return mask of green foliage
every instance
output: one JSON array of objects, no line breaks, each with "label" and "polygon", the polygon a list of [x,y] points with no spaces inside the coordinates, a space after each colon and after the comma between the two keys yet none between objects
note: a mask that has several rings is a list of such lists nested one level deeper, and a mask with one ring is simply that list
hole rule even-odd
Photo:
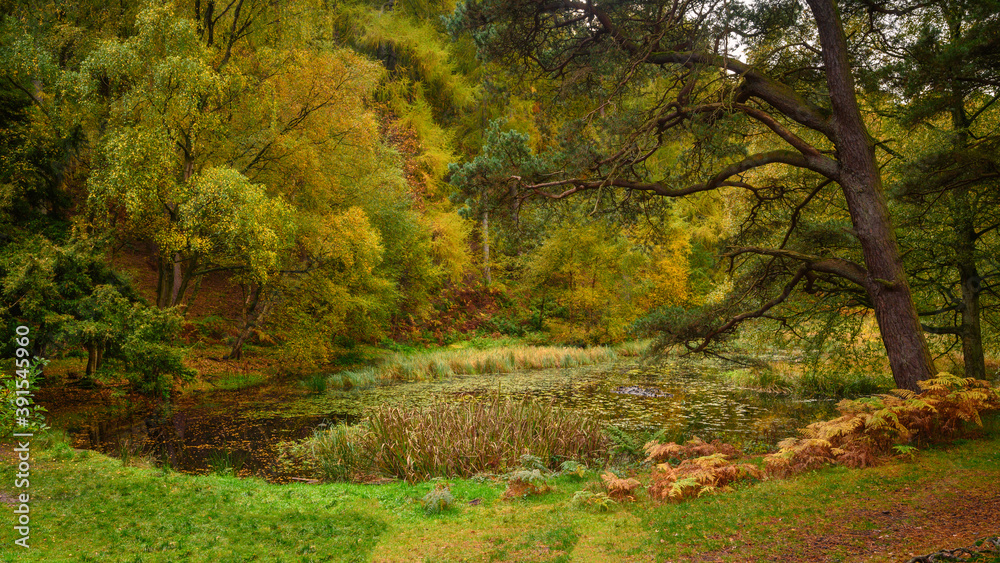
[{"label": "green foliage", "polygon": [[315,373],[308,376],[300,382],[311,394],[322,394],[326,391],[328,383],[328,375],[321,373]]},{"label": "green foliage", "polygon": [[580,509],[598,512],[610,512],[618,504],[605,493],[601,492],[595,492],[584,490],[575,492],[571,500],[572,506]]},{"label": "green foliage", "polygon": [[242,456],[234,452],[228,451],[212,451],[208,457],[208,464],[213,474],[220,476],[236,476],[244,466],[245,462]]},{"label": "green foliage", "polygon": [[623,457],[627,460],[635,461],[645,457],[645,444],[662,439],[665,434],[665,430],[652,431],[647,429],[631,430],[608,424],[604,429],[604,433],[610,441],[612,445],[609,450],[612,455]]},{"label": "green foliage", "polygon": [[339,423],[326,430],[316,432],[313,437],[290,446],[289,451],[292,456],[303,460],[306,465],[314,468],[318,475],[330,481],[347,481],[371,472],[374,461],[370,454],[372,445],[368,429],[363,425],[350,425]]},{"label": "green foliage", "polygon": [[421,500],[421,504],[424,508],[424,512],[429,515],[434,514],[438,514],[454,507],[455,500],[447,483],[438,483],[433,490],[427,493]]},{"label": "green foliage", "polygon": [[[234,268],[247,278],[265,282],[278,265],[278,255],[290,247],[292,230],[289,205],[246,177],[246,171],[210,157],[213,153],[248,152],[240,143],[253,145],[254,127],[267,127],[267,105],[235,107],[230,100],[247,96],[253,85],[251,76],[221,71],[212,65],[212,54],[202,45],[195,25],[165,6],[148,8],[137,16],[137,34],[124,40],[106,42],[82,63],[78,85],[80,97],[92,104],[94,114],[106,107],[108,118],[95,134],[98,151],[89,183],[88,205],[98,219],[98,228],[114,227],[122,238],[135,237],[154,242],[160,257],[159,306],[177,305],[187,281],[196,276],[199,267]],[[254,113],[259,121],[248,130],[239,128]]]},{"label": "green foliage", "polygon": [[364,369],[353,371],[345,371],[329,375],[327,378],[327,386],[332,389],[349,390],[356,388],[364,389],[373,386],[381,381],[378,371],[374,368],[364,368]]},{"label": "green foliage", "polygon": [[[5,375],[0,382],[0,439],[10,438],[13,432],[39,432],[49,428],[45,423],[45,407],[35,403],[34,392],[42,376],[42,370],[49,361],[35,357],[23,367],[18,367],[12,376]],[[28,417],[15,416],[20,409],[28,409],[29,413]],[[26,395],[17,393],[19,389],[27,389],[33,392]],[[23,419],[24,424],[18,424],[19,419]]]},{"label": "green foliage", "polygon": [[176,378],[189,379],[196,374],[182,363],[183,351],[169,344],[180,332],[180,318],[175,311],[151,308],[140,303],[130,301],[110,286],[98,286],[85,303],[94,313],[93,319],[70,325],[65,331],[73,340],[93,342],[94,337],[106,348],[105,357],[122,370],[136,389],[142,393],[152,395],[168,396]]},{"label": "green foliage", "polygon": [[168,395],[176,379],[190,378],[194,373],[182,364],[183,352],[172,343],[180,331],[180,317],[174,309],[152,309],[140,301],[129,284],[107,267],[92,244],[86,241],[74,240],[59,246],[39,235],[7,246],[0,254],[0,294],[4,302],[12,304],[0,316],[8,326],[16,322],[27,322],[36,326],[41,337],[33,344],[39,354],[50,348],[82,347],[88,350],[88,377],[106,363],[130,380],[138,391],[151,395]]},{"label": "green foliage", "polygon": [[586,476],[588,469],[586,465],[574,460],[566,460],[560,464],[559,469],[560,474],[572,476],[576,479],[582,479]]},{"label": "green foliage", "polygon": [[918,451],[919,451],[917,447],[903,444],[896,444],[892,449],[899,455],[907,458],[911,460],[914,458]]}]

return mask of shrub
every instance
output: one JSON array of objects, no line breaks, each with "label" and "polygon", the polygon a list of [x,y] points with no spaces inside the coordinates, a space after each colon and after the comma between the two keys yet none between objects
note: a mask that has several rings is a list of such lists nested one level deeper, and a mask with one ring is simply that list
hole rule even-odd
[{"label": "shrub", "polygon": [[[35,404],[33,392],[26,395],[18,394],[18,383],[20,382],[34,392],[42,376],[42,371],[48,360],[36,358],[25,367],[17,367],[14,377],[4,378],[0,383],[0,439],[5,439],[15,432],[39,432],[48,428],[45,422],[44,414],[46,410],[43,406]],[[24,417],[15,416],[23,409],[28,409],[29,417]],[[25,423],[15,426],[16,421]]]},{"label": "shrub", "polygon": [[579,480],[584,478],[588,470],[587,466],[574,460],[568,460],[559,465],[559,472],[564,475],[572,476]]},{"label": "shrub", "polygon": [[727,456],[736,456],[740,454],[735,447],[717,440],[707,443],[695,437],[684,445],[673,443],[662,444],[654,441],[647,442],[643,448],[647,455],[646,461],[661,463],[672,459],[678,461],[691,458],[709,456],[719,454]]},{"label": "shrub", "polygon": [[592,510],[598,512],[609,512],[617,503],[605,493],[601,492],[596,493],[584,490],[576,491],[571,501],[572,506],[587,510]]},{"label": "shrub", "polygon": [[504,498],[523,498],[528,496],[541,494],[550,491],[551,487],[548,483],[548,476],[538,469],[519,469],[509,474],[506,479],[507,483],[507,487],[504,493]]},{"label": "shrub", "polygon": [[665,430],[661,430],[653,432],[644,430],[629,430],[612,425],[605,428],[604,432],[611,444],[610,453],[614,456],[623,457],[629,460],[640,460],[644,454],[643,451],[643,444],[659,440],[665,435]]}]

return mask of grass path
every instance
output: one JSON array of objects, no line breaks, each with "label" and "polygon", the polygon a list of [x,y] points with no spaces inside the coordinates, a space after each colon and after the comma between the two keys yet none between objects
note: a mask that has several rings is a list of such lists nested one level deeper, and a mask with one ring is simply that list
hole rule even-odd
[{"label": "grass path", "polygon": [[[920,453],[914,462],[896,462],[866,470],[831,468],[790,479],[770,481],[680,504],[654,504],[644,499],[602,515],[573,508],[569,501],[576,490],[592,486],[594,478],[579,483],[568,476],[556,479],[553,493],[523,500],[501,500],[503,485],[471,480],[452,480],[457,508],[427,517],[417,502],[434,484],[344,485],[270,485],[257,480],[191,476],[155,469],[125,467],[117,460],[60,446],[37,452],[32,467],[31,550],[14,547],[11,509],[5,505],[0,535],[0,560],[5,562],[64,561],[152,562],[167,561],[376,561],[380,562],[509,561],[701,561],[866,562],[904,561],[912,556],[971,544],[975,539],[1000,533],[1000,431],[995,419],[987,437]],[[15,471],[10,445],[0,453],[0,502],[11,504]]]}]

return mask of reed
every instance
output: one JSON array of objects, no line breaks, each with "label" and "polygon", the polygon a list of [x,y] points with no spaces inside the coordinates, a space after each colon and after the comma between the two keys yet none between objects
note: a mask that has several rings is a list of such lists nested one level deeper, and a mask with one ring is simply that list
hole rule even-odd
[{"label": "reed", "polygon": [[605,347],[579,348],[522,346],[481,350],[477,349],[445,350],[416,354],[394,354],[375,369],[379,379],[408,381],[419,380],[430,380],[454,375],[473,374],[494,374],[536,369],[574,367],[614,361],[618,356],[614,349]]},{"label": "reed", "polygon": [[521,455],[529,453],[549,462],[555,469],[563,460],[592,460],[600,458],[607,450],[607,440],[596,420],[527,399],[515,400],[494,394],[491,398],[453,403],[437,402],[426,408],[404,409],[382,405],[373,410],[365,423],[352,427],[340,425],[318,433],[304,444],[323,477],[332,480],[343,480],[369,473],[417,481],[439,476],[469,476],[481,473],[498,473],[516,465]]},{"label": "reed", "polygon": [[305,455],[316,464],[318,472],[325,478],[332,481],[348,481],[357,476],[370,473],[372,458],[367,454],[371,447],[371,438],[364,425],[350,426],[340,423],[318,433],[303,443]]},{"label": "reed", "polygon": [[340,372],[326,376],[326,389],[349,390],[356,388],[364,389],[372,386],[379,382],[380,378],[380,374],[375,368],[370,367],[357,370]]}]

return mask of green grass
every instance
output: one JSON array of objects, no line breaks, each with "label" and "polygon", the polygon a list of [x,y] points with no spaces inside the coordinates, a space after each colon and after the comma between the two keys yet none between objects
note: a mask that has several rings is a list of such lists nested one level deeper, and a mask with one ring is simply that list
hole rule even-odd
[{"label": "green grass", "polygon": [[[620,503],[605,513],[573,507],[572,498],[580,490],[599,491],[593,476],[582,480],[567,475],[551,479],[552,492],[520,500],[502,500],[504,483],[481,479],[448,479],[455,507],[429,516],[419,502],[437,483],[369,485],[271,485],[258,480],[218,476],[192,476],[161,470],[123,466],[118,460],[92,453],[74,451],[56,439],[43,452],[41,438],[34,444],[31,483],[31,550],[15,548],[12,525],[0,525],[0,559],[14,563],[76,561],[112,562],[356,561],[416,562],[425,561],[723,561],[773,561],[778,554],[834,561],[893,561],[971,543],[971,539],[939,535],[927,541],[911,528],[909,533],[890,533],[888,526],[925,526],[931,517],[938,525],[950,515],[960,523],[962,503],[990,497],[992,479],[1000,468],[1000,425],[992,418],[985,438],[919,452],[913,462],[897,462],[865,470],[830,468],[785,480],[773,480],[676,504],[653,504],[641,495],[637,503]],[[1,491],[10,495],[15,474],[11,463],[0,464]],[[837,540],[817,543],[816,538],[833,536]],[[873,545],[884,552],[870,555]],[[979,537],[997,532],[983,529]]]},{"label": "green grass", "polygon": [[262,384],[268,379],[265,374],[258,372],[250,372],[246,373],[236,373],[221,375],[211,383],[215,388],[223,390],[238,390],[247,388]]}]

